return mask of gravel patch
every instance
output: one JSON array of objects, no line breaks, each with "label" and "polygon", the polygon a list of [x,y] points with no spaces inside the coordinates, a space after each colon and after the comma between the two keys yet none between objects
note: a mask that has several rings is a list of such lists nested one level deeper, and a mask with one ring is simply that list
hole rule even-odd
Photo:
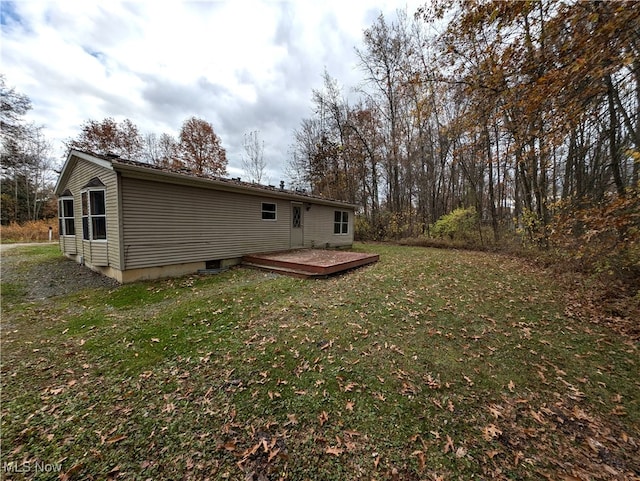
[{"label": "gravel patch", "polygon": [[3,252],[1,262],[1,274],[3,283],[11,283],[20,284],[25,290],[27,300],[41,300],[56,296],[71,294],[89,288],[105,288],[112,289],[121,285],[115,280],[97,273],[61,255],[57,260],[32,264],[28,262],[29,256],[12,251]]}]

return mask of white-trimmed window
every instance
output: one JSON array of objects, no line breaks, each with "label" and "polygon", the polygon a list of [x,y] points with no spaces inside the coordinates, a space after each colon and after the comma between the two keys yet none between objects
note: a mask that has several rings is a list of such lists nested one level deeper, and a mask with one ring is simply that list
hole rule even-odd
[{"label": "white-trimmed window", "polygon": [[334,211],[334,234],[345,235],[349,233],[349,215],[348,211]]},{"label": "white-trimmed window", "polygon": [[277,220],[277,203],[272,203],[262,202],[262,208],[261,212],[262,220]]},{"label": "white-trimmed window", "polygon": [[[81,192],[82,206],[82,214],[83,236],[83,240],[107,240],[106,225],[106,213],[105,188],[89,188]],[[97,184],[93,179],[90,183]]]},{"label": "white-trimmed window", "polygon": [[70,192],[66,191],[58,200],[59,216],[59,236],[75,236],[74,204],[74,199]]}]

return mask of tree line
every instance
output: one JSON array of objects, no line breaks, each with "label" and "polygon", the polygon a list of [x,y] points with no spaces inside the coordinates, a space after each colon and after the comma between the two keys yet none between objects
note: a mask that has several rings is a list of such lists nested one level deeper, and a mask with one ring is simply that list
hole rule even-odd
[{"label": "tree line", "polygon": [[620,201],[620,227],[608,234],[622,242],[640,228],[638,193],[640,166],[640,10],[634,2],[562,1],[513,2],[468,0],[436,0],[412,16],[402,10],[391,20],[381,15],[364,33],[363,42],[356,50],[363,82],[347,95],[336,79],[325,73],[323,88],[313,91],[314,114],[300,123],[291,148],[290,170],[294,179],[317,193],[362,205],[359,232],[363,238],[390,239],[433,235],[433,227],[444,217],[459,210],[474,214],[481,243],[501,243],[504,237],[520,234],[521,240],[548,247],[560,225],[575,238],[589,231],[598,232],[598,225],[566,222],[581,213]]},{"label": "tree line", "polygon": [[113,118],[106,118],[100,121],[90,120],[83,122],[78,136],[66,141],[66,147],[101,154],[114,154],[127,159],[175,169],[187,169],[199,175],[225,176],[227,172],[226,150],[222,147],[220,138],[215,132],[211,123],[196,117],[190,117],[183,122],[177,139],[166,133],[159,135],[152,133],[141,135],[136,125],[129,118],[117,123]]},{"label": "tree line", "polygon": [[55,215],[55,209],[48,200],[52,197],[52,178],[51,145],[44,135],[42,126],[24,121],[24,116],[32,107],[30,99],[25,95],[6,85],[5,77],[0,74],[0,132],[2,143],[2,151],[1,214],[1,220],[3,224],[13,221],[27,221]]},{"label": "tree line", "polygon": [[[53,190],[58,172],[54,171],[56,163],[52,157],[52,146],[43,133],[43,127],[26,121],[26,115],[32,107],[29,97],[6,85],[5,75],[0,75],[0,114],[2,166],[1,200],[2,224],[19,223],[57,216],[57,206]],[[184,120],[177,138],[167,133],[141,133],[135,123],[127,118],[119,122],[110,117],[99,120],[87,120],[82,124],[76,137],[67,139],[64,143],[67,149],[75,149],[98,154],[114,154],[126,159],[147,163],[161,167],[189,171],[198,175],[226,176],[228,163],[225,150],[211,123],[193,116]],[[265,178],[264,142],[260,140],[259,131],[252,131],[244,135],[242,166],[248,179],[258,183]]]}]

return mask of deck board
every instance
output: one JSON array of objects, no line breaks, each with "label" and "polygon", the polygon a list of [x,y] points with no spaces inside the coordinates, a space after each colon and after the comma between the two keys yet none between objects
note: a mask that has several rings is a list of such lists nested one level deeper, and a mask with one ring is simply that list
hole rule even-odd
[{"label": "deck board", "polygon": [[291,251],[264,253],[243,256],[243,265],[269,270],[276,272],[305,278],[322,277],[342,272],[379,261],[379,255],[354,252],[322,249],[299,249]]}]

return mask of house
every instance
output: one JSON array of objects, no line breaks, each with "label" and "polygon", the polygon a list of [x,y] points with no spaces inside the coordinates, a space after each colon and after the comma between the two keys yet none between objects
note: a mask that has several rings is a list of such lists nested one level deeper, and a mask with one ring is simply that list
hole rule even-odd
[{"label": "house", "polygon": [[60,246],[64,255],[122,283],[139,280],[182,275],[200,270],[225,267],[239,263],[243,255],[261,252],[273,252],[305,247],[350,247],[353,242],[354,205],[296,191],[244,182],[239,180],[197,175],[189,171],[162,168],[113,156],[70,150],[55,189],[59,202]]}]

